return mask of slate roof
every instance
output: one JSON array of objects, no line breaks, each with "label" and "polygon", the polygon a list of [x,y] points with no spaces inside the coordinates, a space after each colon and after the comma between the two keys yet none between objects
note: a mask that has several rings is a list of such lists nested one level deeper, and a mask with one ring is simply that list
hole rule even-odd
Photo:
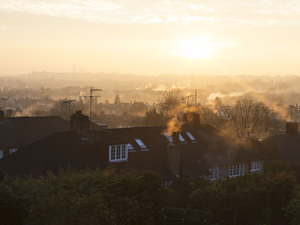
[{"label": "slate roof", "polygon": [[55,173],[57,173],[60,168],[70,166],[77,169],[85,169],[86,167],[95,168],[105,163],[104,159],[100,155],[91,145],[84,141],[83,142],[75,131],[68,132],[56,132],[24,148],[0,160],[0,169],[9,175],[18,175],[22,176],[30,174],[34,177],[38,177],[44,175],[49,170]]},{"label": "slate roof", "polygon": [[[167,145],[171,142],[164,135],[166,127],[135,127],[133,128],[109,129],[90,132],[91,136],[89,142],[82,141],[75,132],[56,132],[7,157],[0,160],[0,169],[11,175],[20,174],[20,175],[31,174],[34,176],[39,176],[43,174],[48,170],[56,172],[60,166],[65,166],[69,163],[73,168],[82,169],[88,166],[92,168],[100,167],[102,170],[109,165],[117,167],[127,166],[139,170],[149,170],[158,173],[166,180],[174,179],[175,175],[171,172],[167,166]],[[201,125],[196,130],[183,127],[181,134],[185,141],[180,144],[181,154],[181,162],[182,174],[191,177],[197,177],[208,173],[207,169],[214,166],[256,160],[262,160],[267,158],[260,153],[261,143],[252,139],[240,140],[238,141],[224,134],[208,125]],[[129,144],[134,148],[128,152],[128,162],[116,163],[110,163],[108,153],[108,145]],[[135,139],[140,139],[146,147],[140,146]],[[193,141],[186,132],[190,132],[195,139]],[[93,146],[88,143],[95,143]]]},{"label": "slate roof", "polygon": [[14,148],[15,147],[17,148],[26,146],[54,132],[70,131],[70,123],[67,121],[57,116],[46,116],[44,117],[17,117],[5,118],[3,122],[0,122],[0,149]]},{"label": "slate roof", "polygon": [[270,159],[275,159],[282,160],[288,163],[295,163],[300,162],[300,133],[296,134],[286,134],[269,137],[262,141],[264,152]]},{"label": "slate roof", "polygon": [[[186,140],[180,144],[181,152],[181,156],[182,172],[188,176],[199,176],[207,173],[207,168],[220,165],[257,160],[263,160],[267,157],[260,152],[261,144],[257,141],[250,139],[240,140],[238,141],[223,134],[214,128],[208,125],[200,125],[197,130],[189,130],[184,128],[181,133],[181,136]],[[133,127],[135,128],[108,129],[97,134],[99,138],[95,138],[96,142],[106,145],[117,144],[125,144],[130,143],[135,151],[129,152],[128,159],[128,164],[134,168],[148,169],[162,174],[165,169],[166,171],[166,157],[167,145],[170,143],[167,138],[163,135],[167,127]],[[135,140],[136,138],[141,139],[149,151],[145,151]],[[191,139],[186,132],[190,132],[196,140]]]}]

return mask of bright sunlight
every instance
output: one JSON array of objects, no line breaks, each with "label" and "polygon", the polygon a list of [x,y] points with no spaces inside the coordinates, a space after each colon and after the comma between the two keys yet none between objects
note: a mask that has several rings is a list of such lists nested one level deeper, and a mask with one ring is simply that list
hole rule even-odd
[{"label": "bright sunlight", "polygon": [[202,38],[187,39],[175,42],[176,50],[177,48],[176,53],[181,56],[184,57],[194,59],[205,59],[210,58],[212,57],[212,53],[218,49],[218,44],[214,42],[211,38],[207,37],[200,37]]}]

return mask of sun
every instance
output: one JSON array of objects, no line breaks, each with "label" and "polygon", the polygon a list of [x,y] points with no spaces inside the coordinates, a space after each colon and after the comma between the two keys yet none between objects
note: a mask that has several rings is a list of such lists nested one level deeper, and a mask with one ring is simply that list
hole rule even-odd
[{"label": "sun", "polygon": [[217,49],[217,45],[214,41],[209,38],[196,38],[192,39],[187,39],[175,42],[176,50],[177,55],[188,58],[195,59],[207,59],[212,57],[212,53]]}]

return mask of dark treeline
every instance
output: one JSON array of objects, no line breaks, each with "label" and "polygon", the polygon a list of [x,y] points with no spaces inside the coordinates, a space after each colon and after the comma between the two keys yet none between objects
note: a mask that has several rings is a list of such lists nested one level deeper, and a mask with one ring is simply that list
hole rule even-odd
[{"label": "dark treeline", "polygon": [[71,169],[62,170],[58,175],[48,174],[47,176],[36,179],[30,178],[23,179],[16,177],[4,177],[0,183],[0,224],[48,225],[52,224],[59,225],[93,224],[110,225],[121,225],[155,224],[154,213],[165,207],[181,208],[201,210],[217,216],[221,225],[270,225],[279,223],[295,225],[300,223],[299,178],[299,165],[292,166],[276,161],[270,161],[265,164],[266,174],[251,174],[237,178],[225,179],[211,183],[199,178],[195,179],[183,178],[173,182],[173,187],[165,188],[159,175],[146,171],[141,172],[124,170],[118,173],[110,168],[103,171],[95,170],[75,171]]}]

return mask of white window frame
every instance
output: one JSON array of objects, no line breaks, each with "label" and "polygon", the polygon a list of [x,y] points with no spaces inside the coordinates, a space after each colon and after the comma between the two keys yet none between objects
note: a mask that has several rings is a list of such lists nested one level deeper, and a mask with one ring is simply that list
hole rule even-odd
[{"label": "white window frame", "polygon": [[209,168],[209,173],[210,171],[209,177],[210,181],[218,180],[219,178],[219,167],[212,167],[214,168]]},{"label": "white window frame", "polygon": [[244,163],[235,163],[237,164],[233,164],[229,165],[229,177],[235,177],[239,176],[244,175]]},{"label": "white window frame", "polygon": [[262,165],[262,161],[258,160],[256,161],[251,161],[250,164],[250,172],[258,171],[261,170]]},{"label": "white window frame", "polygon": [[123,144],[119,145],[110,145],[109,148],[109,160],[110,162],[127,161],[128,159],[128,144]]},{"label": "white window frame", "polygon": [[171,187],[173,183],[173,181],[171,180],[165,180],[164,183],[164,187],[167,188]]}]

